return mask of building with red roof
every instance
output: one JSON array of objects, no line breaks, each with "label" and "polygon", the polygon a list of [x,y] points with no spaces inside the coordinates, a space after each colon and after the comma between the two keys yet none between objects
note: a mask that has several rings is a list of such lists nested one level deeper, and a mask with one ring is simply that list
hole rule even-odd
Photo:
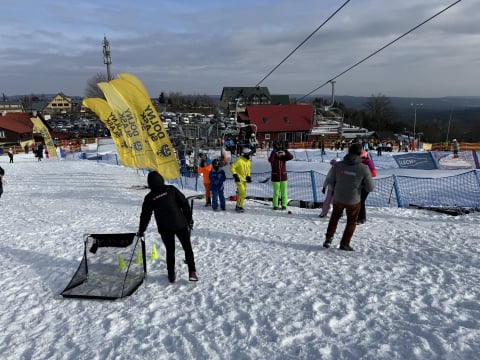
[{"label": "building with red roof", "polygon": [[310,104],[293,104],[289,105],[248,105],[244,112],[238,113],[238,121],[251,125],[257,131],[257,138],[258,142],[279,140],[291,142],[301,142],[306,141],[308,135],[311,130],[314,119],[314,107]]},{"label": "building with red roof", "polygon": [[0,145],[19,145],[23,142],[31,140],[33,141],[33,124],[30,119],[31,115],[30,113],[18,112],[11,112],[9,113],[2,113],[0,116]]}]

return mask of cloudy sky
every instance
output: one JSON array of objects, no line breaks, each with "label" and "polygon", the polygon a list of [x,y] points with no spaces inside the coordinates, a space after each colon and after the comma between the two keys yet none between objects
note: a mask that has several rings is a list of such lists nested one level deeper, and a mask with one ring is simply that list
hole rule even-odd
[{"label": "cloudy sky", "polygon": [[[418,97],[479,96],[480,40],[480,1],[464,0],[343,75],[338,75],[456,1],[452,0],[408,0],[396,1],[374,0],[351,0],[275,71],[262,81],[270,71],[347,1],[341,0],[244,0],[240,2],[227,0],[184,0],[180,1],[142,0],[89,0],[75,1],[53,0],[2,0],[0,15],[0,92],[7,95],[63,92],[70,96],[84,96],[87,81],[98,73],[107,71],[103,61],[102,42],[105,35],[111,45],[112,73],[130,72],[136,74],[145,84],[153,98],[163,91],[167,93],[174,91],[186,94],[220,94],[224,86],[267,86],[273,94],[307,94],[336,77],[335,94],[340,95],[368,96],[379,93],[389,96]],[[329,84],[312,93],[321,95],[331,93]]]}]

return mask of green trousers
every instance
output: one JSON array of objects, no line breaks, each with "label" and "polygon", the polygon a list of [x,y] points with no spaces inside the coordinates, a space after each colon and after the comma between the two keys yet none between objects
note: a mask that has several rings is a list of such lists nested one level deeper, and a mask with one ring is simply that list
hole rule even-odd
[{"label": "green trousers", "polygon": [[287,193],[288,181],[274,181],[276,182],[272,182],[273,188],[273,205],[274,207],[278,207],[279,203],[279,195],[281,198],[282,202],[281,206],[286,207],[288,203],[288,195]]}]

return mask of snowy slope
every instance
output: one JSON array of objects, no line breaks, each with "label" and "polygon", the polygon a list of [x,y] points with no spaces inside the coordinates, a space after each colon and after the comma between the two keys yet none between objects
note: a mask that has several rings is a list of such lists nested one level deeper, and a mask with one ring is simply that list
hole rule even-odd
[{"label": "snowy slope", "polygon": [[[146,183],[146,177],[130,169],[87,161],[61,161],[54,159],[37,162],[33,155],[16,155],[14,164],[8,164],[7,156],[0,156],[0,164],[6,171],[7,186],[0,200],[0,286],[2,297],[0,304],[0,359],[11,359],[475,359],[480,349],[479,261],[480,213],[455,217],[413,209],[367,208],[368,223],[358,227],[352,241],[354,253],[338,251],[338,232],[332,249],[321,247],[328,220],[318,218],[319,210],[292,208],[293,214],[270,210],[270,204],[247,201],[245,214],[234,213],[234,203],[227,203],[227,211],[214,213],[199,200],[194,203],[195,226],[192,239],[200,282],[189,283],[181,249],[177,249],[179,280],[171,286],[167,281],[165,265],[162,260],[148,261],[148,280],[130,297],[115,302],[63,299],[59,294],[71,278],[81,259],[84,233],[134,232],[137,228],[141,204],[146,191],[132,188]],[[163,260],[164,252],[153,222],[146,233],[147,249],[155,242]]]}]

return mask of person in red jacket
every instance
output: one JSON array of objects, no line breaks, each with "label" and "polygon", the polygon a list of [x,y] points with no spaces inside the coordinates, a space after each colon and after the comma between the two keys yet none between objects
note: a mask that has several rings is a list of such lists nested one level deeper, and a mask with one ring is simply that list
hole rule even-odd
[{"label": "person in red jacket", "polygon": [[[359,213],[357,220],[357,224],[364,224],[366,221],[366,210],[365,203],[369,193],[362,188],[361,193],[361,205]],[[375,166],[373,162],[369,157],[368,152],[364,150],[362,150],[360,155],[362,163],[368,166],[369,169],[373,178],[375,178],[377,174]]]},{"label": "person in red jacket", "polygon": [[271,165],[271,179],[273,187],[273,209],[276,210],[279,208],[279,196],[281,196],[281,205],[282,211],[286,209],[288,202],[288,195],[287,191],[288,185],[286,162],[293,159],[293,155],[286,149],[282,145],[279,141],[275,141],[273,145],[273,149],[268,159]]}]

